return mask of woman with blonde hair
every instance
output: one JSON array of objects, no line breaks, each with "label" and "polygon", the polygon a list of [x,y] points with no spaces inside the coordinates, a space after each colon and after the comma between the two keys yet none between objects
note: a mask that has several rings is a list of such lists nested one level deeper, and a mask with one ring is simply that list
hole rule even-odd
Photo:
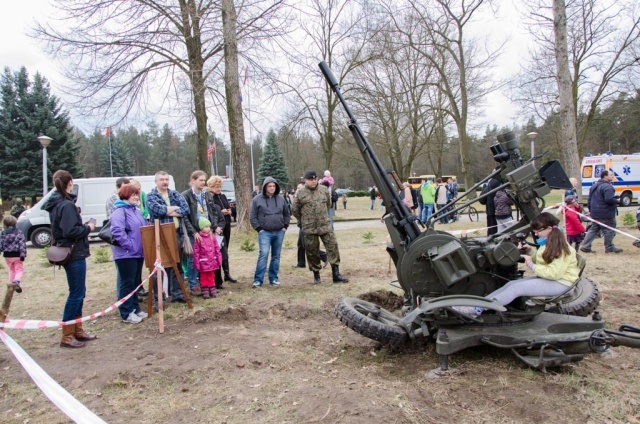
[{"label": "woman with blonde hair", "polygon": [[[221,247],[221,251],[223,259],[222,265],[222,269],[224,273],[224,281],[233,283],[237,283],[237,280],[230,275],[229,267],[228,248],[230,240],[231,230],[231,217],[232,213],[230,205],[226,195],[222,193],[223,179],[219,176],[211,176],[207,181],[207,187],[213,196],[214,204],[219,206],[224,217],[225,224],[222,234],[224,238],[223,246]],[[219,278],[220,270],[216,271],[216,288],[219,290],[224,289],[222,282],[222,278]]]}]

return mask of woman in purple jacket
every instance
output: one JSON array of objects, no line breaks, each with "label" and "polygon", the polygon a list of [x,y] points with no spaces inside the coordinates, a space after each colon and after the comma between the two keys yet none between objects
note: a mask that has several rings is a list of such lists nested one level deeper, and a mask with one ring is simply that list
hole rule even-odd
[{"label": "woman in purple jacket", "polygon": [[[118,271],[117,276],[118,298],[121,299],[134,290],[141,279],[144,259],[140,227],[146,225],[146,221],[137,206],[140,200],[140,191],[135,185],[123,185],[118,192],[120,199],[115,202],[113,212],[110,218],[111,232],[114,239],[118,243],[112,247],[113,257]],[[140,309],[137,295],[134,294],[118,308],[124,323],[139,323],[148,315]]]}]

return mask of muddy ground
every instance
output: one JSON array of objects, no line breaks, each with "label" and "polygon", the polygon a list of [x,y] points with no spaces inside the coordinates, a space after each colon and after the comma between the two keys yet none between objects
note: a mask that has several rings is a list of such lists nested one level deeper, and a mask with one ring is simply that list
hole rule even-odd
[{"label": "muddy ground", "polygon": [[[333,313],[339,297],[368,294],[389,309],[396,307],[399,291],[386,284],[395,277],[384,251],[384,228],[374,227],[374,243],[364,243],[361,229],[338,233],[343,255],[343,272],[353,280],[348,284],[331,284],[329,270],[323,271],[323,284],[313,287],[309,270],[291,268],[296,249],[284,248],[280,288],[249,289],[257,252],[234,252],[236,274],[243,282],[228,287],[217,300],[196,299],[192,311],[182,305],[170,305],[166,312],[166,332],[159,335],[155,318],[138,325],[124,325],[115,312],[85,326],[101,338],[78,350],[60,349],[58,330],[8,331],[53,378],[108,423],[459,423],[546,422],[588,423],[640,421],[640,352],[621,347],[603,355],[590,354],[580,363],[564,366],[545,374],[527,369],[509,353],[488,347],[468,349],[451,357],[452,373],[438,379],[427,378],[427,372],[440,366],[433,344],[422,341],[391,351],[341,325]],[[588,267],[592,277],[599,280],[604,299],[601,310],[613,327],[625,322],[640,323],[640,303],[637,268],[640,250],[625,246],[625,253],[612,257],[595,254]],[[10,353],[0,348],[0,423],[62,423],[70,421],[43,396]],[[30,249],[32,281],[12,306],[12,317],[58,319],[65,296],[64,276],[47,268],[37,269],[38,254]],[[113,291],[113,263],[90,264],[85,314],[109,305]]]}]

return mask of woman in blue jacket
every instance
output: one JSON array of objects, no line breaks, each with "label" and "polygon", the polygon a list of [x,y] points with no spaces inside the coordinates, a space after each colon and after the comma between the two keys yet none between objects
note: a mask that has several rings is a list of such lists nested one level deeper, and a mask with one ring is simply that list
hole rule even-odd
[{"label": "woman in blue jacket", "polygon": [[[138,208],[138,204],[140,200],[140,190],[135,186],[130,184],[122,186],[118,193],[120,200],[115,201],[113,213],[110,218],[111,230],[112,235],[117,244],[112,247],[113,257],[118,271],[117,276],[118,298],[121,299],[133,291],[141,280],[144,259],[140,227],[146,226],[146,220]],[[148,316],[139,306],[138,298],[135,293],[119,307],[120,314],[124,323],[139,323]]]}]

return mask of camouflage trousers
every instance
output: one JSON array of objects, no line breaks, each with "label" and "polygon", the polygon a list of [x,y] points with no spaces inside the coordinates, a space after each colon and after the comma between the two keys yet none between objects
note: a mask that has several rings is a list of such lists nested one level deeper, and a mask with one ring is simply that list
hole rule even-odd
[{"label": "camouflage trousers", "polygon": [[319,240],[321,239],[325,247],[329,263],[332,265],[340,265],[340,256],[337,241],[334,232],[332,231],[323,235],[311,234],[304,234],[304,243],[307,261],[309,265],[309,269],[312,271],[321,271],[320,248]]}]

